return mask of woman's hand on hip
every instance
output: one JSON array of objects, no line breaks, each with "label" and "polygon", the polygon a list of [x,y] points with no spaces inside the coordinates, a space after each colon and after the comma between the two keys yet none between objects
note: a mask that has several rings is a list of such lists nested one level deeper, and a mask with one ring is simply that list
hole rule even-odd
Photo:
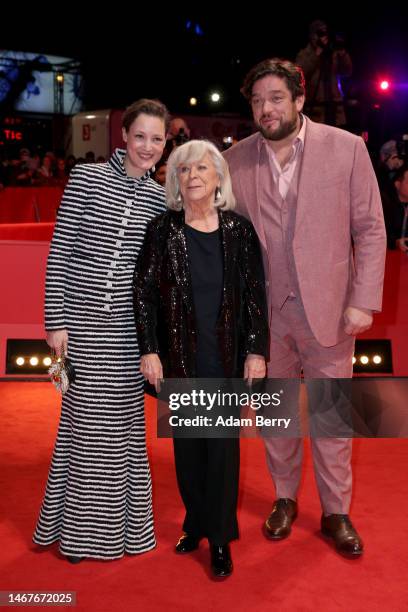
[{"label": "woman's hand on hip", "polygon": [[266,373],[266,367],[265,358],[261,355],[252,354],[248,354],[245,361],[244,366],[244,379],[247,380],[249,386],[252,386],[252,379],[261,379],[265,377]]},{"label": "woman's hand on hip", "polygon": [[155,352],[150,354],[146,354],[141,357],[140,371],[145,378],[151,384],[155,386],[157,392],[160,392],[160,384],[163,379],[163,370],[161,362],[159,357]]},{"label": "woman's hand on hip", "polygon": [[66,329],[59,329],[61,330],[48,331],[46,337],[46,341],[50,348],[55,351],[57,357],[61,357],[67,355],[68,345],[68,334]]}]

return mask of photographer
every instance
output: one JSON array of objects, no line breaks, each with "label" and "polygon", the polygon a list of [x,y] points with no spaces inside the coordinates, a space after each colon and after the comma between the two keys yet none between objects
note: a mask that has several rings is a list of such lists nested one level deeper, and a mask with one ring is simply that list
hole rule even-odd
[{"label": "photographer", "polygon": [[406,163],[398,168],[393,179],[395,189],[394,194],[388,193],[381,193],[382,197],[387,236],[387,247],[390,249],[398,249],[408,254],[408,164]]},{"label": "photographer", "polygon": [[186,122],[183,118],[179,117],[174,117],[170,122],[169,130],[167,135],[167,139],[172,145],[171,149],[177,146],[179,146],[190,140],[190,130]]},{"label": "photographer", "polygon": [[309,28],[309,44],[297,54],[296,63],[302,67],[306,81],[306,99],[305,112],[312,120],[330,125],[341,127],[345,126],[346,120],[343,102],[343,98],[338,82],[338,78],[351,76],[352,70],[352,59],[345,49],[343,39],[338,35],[331,40],[326,22],[319,20],[312,22]]},{"label": "photographer", "polygon": [[395,195],[395,191],[394,178],[398,169],[404,165],[404,160],[408,157],[404,153],[401,145],[406,141],[400,141],[400,147],[398,147],[397,141],[393,139],[386,142],[381,146],[379,153],[379,162],[377,166],[376,173],[379,186],[382,197],[386,196],[392,199]]}]

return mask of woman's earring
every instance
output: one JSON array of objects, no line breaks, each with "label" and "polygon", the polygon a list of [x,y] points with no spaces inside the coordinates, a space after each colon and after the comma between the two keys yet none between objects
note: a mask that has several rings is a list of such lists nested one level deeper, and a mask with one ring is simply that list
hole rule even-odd
[{"label": "woman's earring", "polygon": [[180,191],[178,191],[176,198],[176,203],[182,205],[183,201],[183,199]]},{"label": "woman's earring", "polygon": [[222,196],[221,188],[218,186],[215,191],[215,202],[221,201],[220,200]]}]

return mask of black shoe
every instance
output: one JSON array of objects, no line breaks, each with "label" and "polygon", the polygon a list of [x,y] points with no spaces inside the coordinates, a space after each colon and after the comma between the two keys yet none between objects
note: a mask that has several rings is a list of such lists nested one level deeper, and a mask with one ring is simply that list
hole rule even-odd
[{"label": "black shoe", "polygon": [[277,540],[283,539],[290,536],[292,524],[297,517],[297,502],[289,498],[278,498],[273,505],[272,512],[264,524],[264,531],[268,539]]},{"label": "black shoe", "polygon": [[183,534],[180,538],[178,542],[175,547],[175,552],[179,554],[184,554],[189,553],[195,550],[199,547],[200,538],[193,537],[187,534]]},{"label": "black shoe", "polygon": [[324,535],[333,539],[337,550],[343,554],[354,558],[363,555],[364,546],[360,537],[347,514],[332,514],[327,516],[322,515],[321,522],[321,530]]},{"label": "black shoe", "polygon": [[84,560],[85,557],[71,556],[66,556],[67,560],[72,564],[77,564]]},{"label": "black shoe", "polygon": [[219,577],[227,577],[231,575],[233,571],[233,565],[230,552],[230,548],[228,544],[222,546],[210,545],[211,557],[211,568],[214,576]]}]

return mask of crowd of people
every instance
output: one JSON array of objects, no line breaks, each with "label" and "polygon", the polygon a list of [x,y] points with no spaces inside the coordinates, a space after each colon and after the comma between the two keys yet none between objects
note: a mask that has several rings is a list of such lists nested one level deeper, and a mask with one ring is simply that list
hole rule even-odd
[{"label": "crowd of people", "polygon": [[[383,207],[387,236],[387,247],[392,250],[399,249],[404,252],[408,252],[408,230],[407,226],[408,206],[408,159],[399,148],[396,140],[392,139],[383,144],[377,154],[371,152],[374,167],[379,185]],[[0,165],[0,191],[6,187],[47,186],[53,186],[66,187],[71,171],[76,164],[83,164],[104,163],[106,159],[102,156],[96,157],[92,151],[87,152],[85,157],[75,158],[72,154],[65,158],[56,155],[52,152],[47,152],[42,158],[35,154],[31,156],[29,148],[22,147],[19,152],[18,159],[4,159]],[[185,119],[177,117],[170,120],[169,130],[166,136],[166,143],[162,157],[158,160],[152,173],[154,179],[160,186],[165,186],[168,158],[173,149],[190,140],[190,130]]]},{"label": "crowd of people", "polygon": [[17,157],[5,157],[1,160],[0,167],[0,189],[7,187],[59,186],[64,188],[67,183],[72,168],[77,164],[88,163],[101,163],[105,161],[105,157],[99,157],[95,160],[95,154],[90,150],[84,158],[77,158],[71,154],[65,157],[50,151],[42,155],[36,152],[32,153],[28,147],[22,147],[19,151]]},{"label": "crowd of people", "polygon": [[387,247],[390,249],[398,249],[408,254],[408,158],[404,140],[399,142],[393,139],[384,143],[381,148],[377,168],[377,177],[380,189],[387,234]]}]

